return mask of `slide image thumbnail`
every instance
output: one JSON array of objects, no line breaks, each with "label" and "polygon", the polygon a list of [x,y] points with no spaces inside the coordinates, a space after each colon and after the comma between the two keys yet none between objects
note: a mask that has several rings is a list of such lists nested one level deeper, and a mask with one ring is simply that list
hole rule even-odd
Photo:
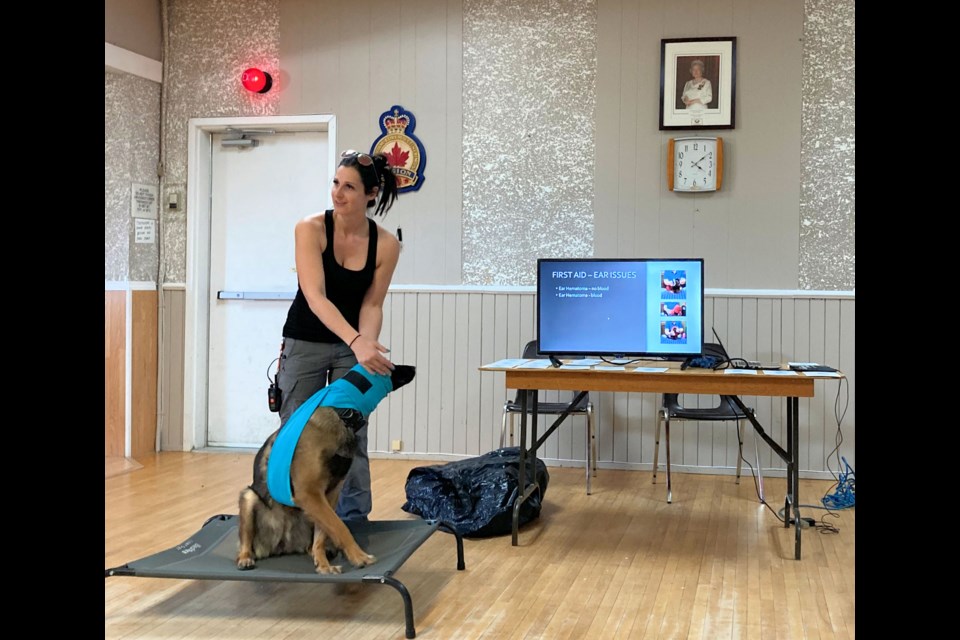
[{"label": "slide image thumbnail", "polygon": [[666,270],[662,272],[661,283],[665,294],[674,294],[672,295],[665,295],[665,297],[676,299],[679,298],[685,298],[685,290],[687,282],[685,270]]},{"label": "slide image thumbnail", "polygon": [[686,326],[686,322],[672,320],[661,322],[661,344],[686,344],[687,339]]},{"label": "slide image thumbnail", "polygon": [[662,316],[686,316],[686,305],[682,303],[670,301],[671,302],[661,302],[660,307],[660,311]]}]

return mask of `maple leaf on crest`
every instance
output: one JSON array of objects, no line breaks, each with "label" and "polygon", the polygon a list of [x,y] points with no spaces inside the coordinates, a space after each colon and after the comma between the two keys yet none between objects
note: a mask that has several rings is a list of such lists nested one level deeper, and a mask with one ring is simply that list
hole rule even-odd
[{"label": "maple leaf on crest", "polygon": [[409,157],[409,152],[402,150],[396,142],[395,143],[388,153],[386,154],[388,161],[391,166],[404,167]]}]

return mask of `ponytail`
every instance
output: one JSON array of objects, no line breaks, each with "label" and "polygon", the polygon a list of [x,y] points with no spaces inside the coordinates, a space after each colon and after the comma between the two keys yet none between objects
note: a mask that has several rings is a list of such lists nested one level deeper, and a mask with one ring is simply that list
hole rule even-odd
[{"label": "ponytail", "polygon": [[380,179],[380,184],[379,201],[373,215],[385,216],[386,212],[392,207],[398,196],[398,190],[397,179],[390,166],[385,155],[381,153],[373,156],[376,172]]}]

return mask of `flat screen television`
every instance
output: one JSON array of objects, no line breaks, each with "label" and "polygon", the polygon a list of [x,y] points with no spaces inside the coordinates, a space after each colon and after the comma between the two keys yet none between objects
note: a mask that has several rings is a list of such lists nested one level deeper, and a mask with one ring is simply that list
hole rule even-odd
[{"label": "flat screen television", "polygon": [[661,357],[681,359],[701,354],[704,340],[704,279],[702,258],[651,259],[643,258],[597,259],[564,259],[540,258],[537,265],[537,338],[539,351],[546,355],[588,355],[616,357]]}]

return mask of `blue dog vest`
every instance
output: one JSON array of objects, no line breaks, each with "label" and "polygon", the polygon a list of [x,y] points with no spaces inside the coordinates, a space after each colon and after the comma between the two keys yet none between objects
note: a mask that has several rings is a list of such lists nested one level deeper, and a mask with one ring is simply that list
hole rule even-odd
[{"label": "blue dog vest", "polygon": [[322,406],[358,410],[366,419],[381,401],[393,389],[392,376],[369,373],[362,365],[357,364],[345,375],[317,392],[297,408],[277,434],[267,463],[267,487],[272,499],[287,506],[295,507],[291,489],[290,468],[298,441],[309,419],[317,408]]}]

